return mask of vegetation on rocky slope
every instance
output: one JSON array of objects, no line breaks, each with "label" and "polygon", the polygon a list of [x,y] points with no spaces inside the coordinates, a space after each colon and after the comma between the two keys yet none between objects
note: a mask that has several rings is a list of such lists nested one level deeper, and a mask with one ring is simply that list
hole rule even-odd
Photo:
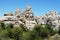
[{"label": "vegetation on rocky slope", "polygon": [[[50,40],[50,38],[54,35],[58,33],[55,29],[54,31],[49,24],[47,24],[43,25],[46,27],[42,27],[44,26],[37,24],[37,26],[36,24],[33,30],[30,30],[26,28],[27,27],[22,24],[21,23],[19,27],[12,27],[15,25],[11,24],[8,25],[6,27],[3,22],[0,22],[0,40]],[[58,39],[60,40],[59,37]]]}]

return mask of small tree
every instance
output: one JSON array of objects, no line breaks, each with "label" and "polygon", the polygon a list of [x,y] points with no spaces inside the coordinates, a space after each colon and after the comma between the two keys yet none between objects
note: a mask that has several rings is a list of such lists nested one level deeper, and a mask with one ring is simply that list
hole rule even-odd
[{"label": "small tree", "polygon": [[60,25],[59,27],[59,32],[58,32],[60,36]]},{"label": "small tree", "polygon": [[35,20],[38,25],[38,22],[36,18]]},{"label": "small tree", "polygon": [[5,29],[5,25],[3,21],[0,22],[0,27],[3,29]]},{"label": "small tree", "polygon": [[11,23],[7,25],[7,28],[13,28],[14,25]]},{"label": "small tree", "polygon": [[22,28],[18,28],[17,26],[17,28],[9,30],[8,33],[8,37],[11,39],[18,40],[22,40],[22,36],[23,32],[21,29]]},{"label": "small tree", "polygon": [[28,31],[27,27],[25,25],[21,24],[20,23],[20,28],[22,28],[22,30],[26,32],[27,31]]},{"label": "small tree", "polygon": [[42,38],[41,35],[41,30],[43,30],[43,29],[42,25],[35,25],[34,29],[31,31],[29,38],[29,40],[36,40],[36,39],[40,40]]}]

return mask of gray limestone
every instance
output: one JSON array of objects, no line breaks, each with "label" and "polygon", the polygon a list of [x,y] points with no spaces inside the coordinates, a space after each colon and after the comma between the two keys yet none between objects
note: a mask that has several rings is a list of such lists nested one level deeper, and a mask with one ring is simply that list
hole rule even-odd
[{"label": "gray limestone", "polygon": [[[45,25],[47,23],[51,24],[51,26],[54,30],[58,30],[58,29],[60,25],[60,15],[58,15],[58,12],[51,10],[53,11],[49,11],[51,12],[43,16],[34,16],[34,15],[31,9],[32,9],[32,7],[28,5],[27,5],[25,10],[23,12],[21,8],[18,8],[16,9],[14,14],[10,13],[6,14],[4,14],[4,16],[0,18],[0,21],[4,21],[6,23],[4,24],[12,23],[16,26],[21,24],[21,23],[27,26],[28,29],[32,30],[37,23],[38,21],[38,25],[39,24]],[[26,22],[24,23],[21,21],[19,20],[24,20]],[[37,21],[37,22],[36,23],[36,21]]]}]

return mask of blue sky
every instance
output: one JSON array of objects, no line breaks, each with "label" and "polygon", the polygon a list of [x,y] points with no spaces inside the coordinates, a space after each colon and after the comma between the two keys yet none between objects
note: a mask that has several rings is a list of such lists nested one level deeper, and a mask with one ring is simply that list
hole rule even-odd
[{"label": "blue sky", "polygon": [[27,4],[32,6],[32,10],[34,14],[34,15],[39,16],[44,15],[50,11],[50,10],[54,10],[60,12],[60,0],[0,0],[0,17],[1,17],[5,14],[3,13],[14,12],[16,8],[22,8],[20,9],[25,10],[25,8]]}]

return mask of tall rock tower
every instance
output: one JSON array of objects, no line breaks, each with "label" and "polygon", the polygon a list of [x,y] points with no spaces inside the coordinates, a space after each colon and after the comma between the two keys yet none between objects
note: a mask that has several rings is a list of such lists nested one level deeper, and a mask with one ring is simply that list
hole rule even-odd
[{"label": "tall rock tower", "polygon": [[34,26],[36,23],[34,19],[34,17],[33,13],[31,9],[31,6],[27,5],[26,7],[25,14],[25,19],[27,28],[31,30],[35,27]]},{"label": "tall rock tower", "polygon": [[28,20],[34,20],[34,16],[32,10],[31,11],[31,6],[26,6],[25,14],[25,18]]}]

